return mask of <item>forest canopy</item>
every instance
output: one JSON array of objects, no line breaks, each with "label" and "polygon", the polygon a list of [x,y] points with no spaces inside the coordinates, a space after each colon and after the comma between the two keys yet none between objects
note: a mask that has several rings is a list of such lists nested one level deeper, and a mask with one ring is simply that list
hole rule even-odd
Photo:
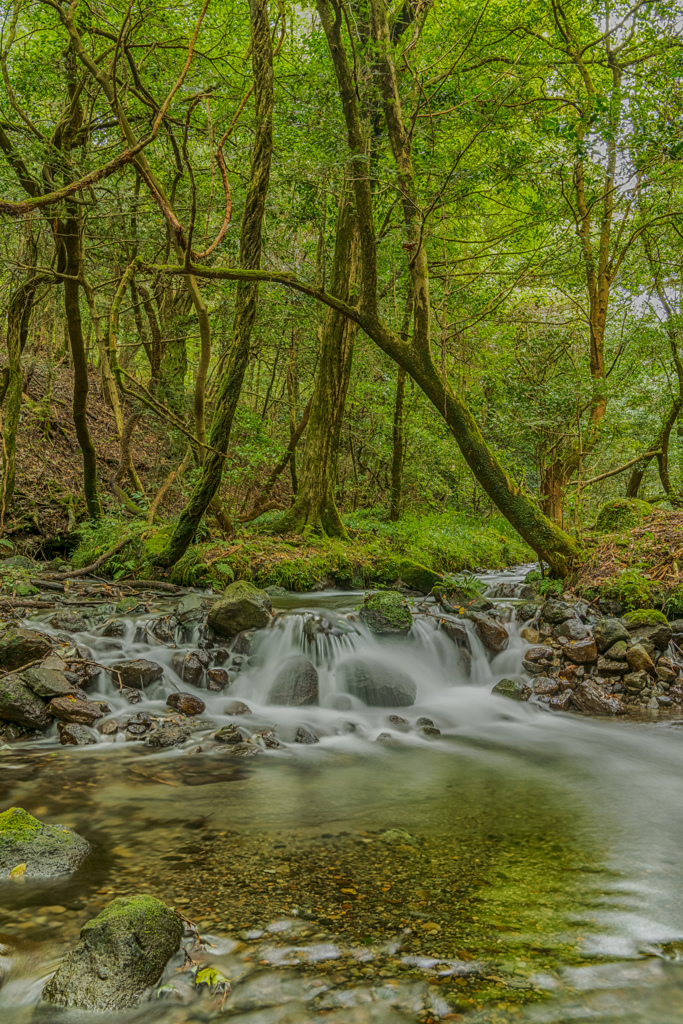
[{"label": "forest canopy", "polygon": [[[604,502],[627,497],[678,509],[683,491],[683,366],[680,348],[683,247],[682,11],[678,3],[529,2],[439,0],[291,3],[280,0],[101,3],[13,0],[5,7],[0,53],[3,84],[0,119],[2,494],[1,527],[14,537],[33,530],[24,502],[47,491],[69,511],[70,525],[108,515],[166,527],[153,553],[156,566],[173,566],[208,529],[227,543],[249,522],[276,536],[324,536],[347,541],[362,524],[454,513],[464,522],[502,516],[530,549],[562,576],[581,555],[583,538]],[[68,433],[76,484],[67,483],[56,453]]]}]

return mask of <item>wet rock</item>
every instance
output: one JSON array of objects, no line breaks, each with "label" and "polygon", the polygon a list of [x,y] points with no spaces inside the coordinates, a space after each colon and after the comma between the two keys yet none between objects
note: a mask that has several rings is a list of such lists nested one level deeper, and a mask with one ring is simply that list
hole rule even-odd
[{"label": "wet rock", "polygon": [[509,642],[509,635],[506,629],[498,622],[486,615],[476,612],[468,612],[467,616],[474,624],[476,633],[484,646],[494,654],[498,654],[507,649]]},{"label": "wet rock", "polygon": [[622,682],[628,691],[637,693],[646,688],[650,682],[650,678],[648,673],[644,671],[639,671],[625,675]]},{"label": "wet rock", "polygon": [[187,740],[190,735],[190,730],[187,726],[183,726],[175,723],[164,723],[155,729],[146,739],[145,745],[150,748],[170,748],[181,744]]},{"label": "wet rock", "polygon": [[81,931],[79,944],[67,955],[43,990],[42,1000],[50,1004],[103,1012],[134,1008],[147,994],[151,986],[158,982],[167,963],[180,947],[182,925],[179,917],[162,902],[148,895],[114,899],[98,916],[87,923]]},{"label": "wet rock", "polygon": [[554,625],[558,625],[575,616],[574,608],[566,602],[551,598],[544,603],[541,609],[541,618],[546,622]]},{"label": "wet rock", "polygon": [[86,620],[75,612],[67,611],[61,611],[53,615],[50,621],[50,625],[57,630],[69,632],[80,632],[86,630],[88,625]]},{"label": "wet rock", "polygon": [[527,662],[535,662],[543,660],[551,660],[553,656],[553,649],[548,646],[535,646],[528,649],[524,652],[524,657]]},{"label": "wet rock", "polygon": [[521,621],[528,621],[534,618],[538,610],[538,606],[536,604],[528,603],[521,606],[517,609],[517,618]]},{"label": "wet rock", "polygon": [[318,674],[314,665],[304,657],[295,656],[285,660],[277,673],[268,697],[269,703],[278,705],[299,706],[317,704],[319,692],[318,687]]},{"label": "wet rock", "polygon": [[207,670],[208,680],[207,687],[210,691],[219,692],[229,687],[230,679],[228,671],[222,668],[215,668]]},{"label": "wet rock", "polygon": [[251,708],[241,701],[234,701],[225,707],[223,714],[230,716],[240,716],[252,713]]},{"label": "wet rock", "polygon": [[409,723],[405,719],[400,716],[396,715],[391,715],[387,718],[390,724],[393,728],[399,729],[406,732],[409,728]]},{"label": "wet rock", "polygon": [[267,728],[259,732],[254,733],[252,737],[252,743],[258,743],[267,749],[279,749],[282,745],[276,736],[274,730],[270,728]]},{"label": "wet rock", "polygon": [[33,569],[36,564],[29,557],[22,555],[14,555],[0,560],[0,565],[5,568],[22,569]]},{"label": "wet rock", "polygon": [[239,633],[231,646],[231,653],[234,655],[249,656],[251,652],[255,635],[253,629]]},{"label": "wet rock", "polygon": [[45,698],[74,694],[78,687],[76,683],[67,679],[63,672],[43,667],[39,665],[28,669],[19,675],[21,679],[37,696]]},{"label": "wet rock", "polygon": [[517,701],[526,701],[532,696],[532,690],[525,682],[519,679],[509,679],[505,678],[495,685],[491,692],[496,695]]},{"label": "wet rock", "polygon": [[620,676],[629,672],[629,664],[625,661],[610,660],[605,656],[599,655],[597,665],[597,672],[601,675],[613,675]]},{"label": "wet rock", "polygon": [[563,654],[573,662],[579,664],[583,664],[596,661],[598,656],[597,644],[593,638],[586,639],[568,643],[563,646]]},{"label": "wet rock", "polygon": [[50,650],[50,643],[45,637],[33,630],[27,629],[10,627],[0,632],[0,670],[11,671],[22,668],[35,661],[42,659]]},{"label": "wet rock", "polygon": [[126,722],[126,740],[138,740],[153,729],[153,723],[151,717],[144,712],[140,712]]},{"label": "wet rock", "polygon": [[540,674],[547,674],[551,666],[551,662],[544,660],[537,662],[531,662],[526,660],[522,660],[522,667],[524,671],[531,675]]},{"label": "wet rock", "polygon": [[660,705],[657,697],[653,695],[648,702],[647,705],[648,710],[658,710]]},{"label": "wet rock", "polygon": [[146,687],[162,678],[163,674],[163,667],[155,662],[144,659],[133,659],[135,660],[121,661],[111,666],[110,670],[113,682],[137,689]]},{"label": "wet rock", "polygon": [[434,723],[432,719],[423,716],[417,719],[416,725],[419,727],[434,727]]},{"label": "wet rock", "polygon": [[142,695],[139,690],[132,688],[124,687],[122,692],[124,696],[129,704],[139,704],[142,700]]},{"label": "wet rock", "polygon": [[126,636],[126,624],[121,620],[111,620],[104,625],[100,632],[103,637],[121,639]]},{"label": "wet rock", "polygon": [[150,644],[150,637],[155,640],[164,645],[175,646],[175,631],[180,626],[174,615],[168,615],[163,617],[146,622],[143,639]]},{"label": "wet rock", "polygon": [[222,598],[213,604],[208,616],[208,625],[218,636],[231,637],[245,630],[265,627],[271,621],[272,607],[269,595],[252,584],[245,581],[237,581],[226,588]]},{"label": "wet rock", "polygon": [[606,658],[616,661],[624,661],[626,658],[626,653],[630,646],[630,641],[620,640],[611,646],[605,653]]},{"label": "wet rock", "polygon": [[548,702],[548,706],[551,710],[558,711],[565,711],[569,710],[573,690],[567,689],[558,695],[552,696]]},{"label": "wet rock", "polygon": [[48,705],[49,712],[56,718],[65,723],[74,723],[91,726],[98,720],[103,717],[103,713],[94,702],[79,699],[69,696],[60,696],[52,699]]},{"label": "wet rock", "polygon": [[364,603],[359,613],[361,619],[373,634],[384,636],[406,635],[412,627],[412,616],[408,607],[402,596],[395,591],[386,591],[366,595]]},{"label": "wet rock", "polygon": [[677,671],[674,667],[668,660],[662,658],[658,663],[656,669],[656,676],[662,682],[670,684],[675,682],[678,677]]},{"label": "wet rock", "polygon": [[571,618],[566,620],[553,630],[553,635],[557,637],[564,637],[570,640],[582,640],[591,636],[591,630],[577,618]]},{"label": "wet rock", "polygon": [[270,585],[264,588],[266,593],[271,597],[287,596],[288,592],[284,587],[277,585]]},{"label": "wet rock", "polygon": [[236,744],[245,742],[245,738],[236,725],[232,724],[228,724],[215,732],[212,737],[215,742],[223,744]]},{"label": "wet rock", "polygon": [[462,672],[465,678],[470,678],[472,669],[473,659],[471,652],[469,648],[463,647],[458,648],[458,656],[461,666]]},{"label": "wet rock", "polygon": [[0,678],[0,720],[15,723],[30,729],[44,730],[48,728],[52,721],[45,702],[28,687],[19,675],[11,674]]},{"label": "wet rock", "polygon": [[464,625],[453,620],[443,619],[439,623],[439,629],[443,632],[459,647],[464,647],[469,649],[469,636]]},{"label": "wet rock", "polygon": [[178,622],[185,627],[194,626],[204,621],[205,613],[204,603],[201,597],[195,594],[188,594],[182,597],[175,610],[175,617]]},{"label": "wet rock", "polygon": [[14,868],[22,864],[27,865],[23,875],[29,877],[53,877],[74,872],[88,855],[90,847],[85,839],[64,826],[44,824],[21,808],[13,807],[0,814],[0,877],[7,877]]},{"label": "wet rock", "polygon": [[339,680],[344,690],[363,701],[366,705],[380,707],[405,707],[414,705],[417,690],[416,685],[408,675],[399,670],[385,667],[380,661],[365,659],[352,659],[340,665],[337,671]]},{"label": "wet rock", "polygon": [[185,655],[179,654],[174,656],[172,660],[173,667],[181,679],[185,682],[193,686],[198,685],[204,674],[204,666],[197,656],[195,652],[190,652]]},{"label": "wet rock", "polygon": [[559,688],[559,681],[545,676],[540,676],[535,679],[533,683],[533,689],[535,694],[540,695],[551,695],[556,693]]},{"label": "wet rock", "polygon": [[65,745],[74,745],[78,746],[91,745],[96,743],[96,739],[90,728],[83,724],[77,723],[67,724],[59,721],[58,726],[60,744]]},{"label": "wet rock", "polygon": [[420,734],[426,737],[436,737],[441,735],[441,730],[432,724],[430,725],[424,725],[419,728]]},{"label": "wet rock", "polygon": [[96,727],[98,732],[103,735],[114,735],[118,730],[118,724],[114,719],[110,719],[99,723]]},{"label": "wet rock", "polygon": [[312,732],[304,727],[299,727],[296,732],[295,737],[295,744],[312,745],[319,742],[319,738]]},{"label": "wet rock", "polygon": [[626,653],[626,658],[628,665],[632,672],[637,672],[644,671],[653,676],[655,675],[655,667],[654,663],[649,655],[642,645],[638,644],[634,644]]},{"label": "wet rock", "polygon": [[167,698],[166,705],[176,711],[189,716],[201,714],[205,711],[206,706],[203,700],[194,694],[181,692],[179,693],[171,693]]},{"label": "wet rock", "polygon": [[596,686],[591,685],[589,681],[584,681],[573,690],[571,699],[573,706],[583,713],[595,715],[615,715],[623,713],[625,709],[618,698],[608,696]]},{"label": "wet rock", "polygon": [[521,629],[519,634],[521,639],[527,643],[534,645],[538,644],[539,640],[539,635],[538,631],[529,627],[525,627]]},{"label": "wet rock", "polygon": [[633,639],[645,646],[648,641],[663,653],[667,650],[672,638],[672,633],[668,625],[658,624],[648,626],[639,626],[634,628],[631,634]]}]

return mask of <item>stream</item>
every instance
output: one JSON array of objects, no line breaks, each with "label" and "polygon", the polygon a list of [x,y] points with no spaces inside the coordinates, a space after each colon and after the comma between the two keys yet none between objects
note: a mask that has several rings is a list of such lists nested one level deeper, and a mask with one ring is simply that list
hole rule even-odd
[{"label": "stream", "polygon": [[[122,724],[134,715],[171,716],[165,697],[173,690],[196,694],[207,704],[183,746],[158,750],[126,738],[125,726],[84,747],[60,746],[55,726],[39,740],[0,747],[1,809],[19,805],[43,821],[73,828],[90,842],[95,853],[73,877],[41,881],[20,877],[0,882],[0,1016],[4,1024],[96,1022],[101,1016],[39,1005],[41,988],[84,924],[116,896],[147,892],[175,907],[198,929],[192,956],[200,969],[210,965],[233,985],[196,990],[178,964],[170,964],[155,999],[108,1019],[165,1024],[221,1019],[244,1024],[395,1024],[420,1021],[664,1024],[683,1020],[683,720],[647,715],[640,721],[552,713],[540,702],[516,703],[490,694],[496,681],[521,671],[524,644],[513,618],[516,599],[496,599],[512,639],[507,650],[492,658],[469,627],[472,670],[467,679],[457,646],[437,628],[440,614],[430,599],[416,599],[410,638],[389,639],[372,636],[355,614],[363,593],[330,591],[273,598],[276,617],[245,654],[225,654],[230,688],[216,693],[182,679],[180,661],[199,645],[196,627],[186,626],[171,643],[155,639],[149,624],[170,613],[178,599],[156,597],[125,616],[103,616],[77,635],[57,634],[104,668],[89,696],[110,706],[103,722]],[[378,665],[397,680],[407,674],[418,687],[413,707],[371,708],[341,690],[339,680],[352,660]],[[319,674],[320,706],[286,707],[267,703],[273,676],[285,658],[300,654],[314,662]],[[144,658],[163,666],[164,676],[132,707],[106,669],[122,659]],[[250,739],[259,756],[238,758],[208,742],[215,730],[232,722]],[[484,577],[490,592],[523,579],[526,567]],[[250,713],[237,717],[224,712],[234,700],[247,704]],[[44,614],[25,622],[55,635]]]}]

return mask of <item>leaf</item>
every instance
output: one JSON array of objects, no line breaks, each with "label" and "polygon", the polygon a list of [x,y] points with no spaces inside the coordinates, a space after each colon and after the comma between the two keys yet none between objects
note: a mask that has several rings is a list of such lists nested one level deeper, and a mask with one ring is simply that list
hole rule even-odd
[{"label": "leaf", "polygon": [[197,986],[205,984],[214,989],[220,986],[230,986],[230,980],[215,968],[209,967],[197,973],[195,981]]},{"label": "leaf", "polygon": [[13,868],[10,872],[10,877],[18,877],[23,876],[27,869],[27,863],[22,863]]}]

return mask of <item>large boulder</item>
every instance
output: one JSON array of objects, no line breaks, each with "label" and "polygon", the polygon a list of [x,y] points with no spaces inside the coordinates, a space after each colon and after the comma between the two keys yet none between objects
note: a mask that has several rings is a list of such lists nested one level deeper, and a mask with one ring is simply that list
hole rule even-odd
[{"label": "large boulder", "polygon": [[243,630],[266,627],[270,621],[272,614],[272,606],[270,597],[265,591],[246,581],[237,581],[226,588],[222,597],[212,605],[208,617],[208,625],[219,636],[231,638]]},{"label": "large boulder", "polygon": [[196,625],[203,621],[205,614],[204,602],[200,596],[195,594],[186,594],[180,601],[175,611],[175,617],[180,624],[186,627]]},{"label": "large boulder", "polygon": [[412,616],[408,607],[401,594],[395,591],[386,591],[366,595],[365,601],[359,613],[360,617],[373,634],[380,635],[406,635],[412,627]]},{"label": "large boulder", "polygon": [[442,581],[442,576],[424,565],[407,559],[402,559],[398,565],[398,569],[401,581],[409,588],[424,594],[429,594],[433,587]]},{"label": "large boulder", "polygon": [[21,679],[37,696],[47,698],[76,694],[78,687],[76,683],[68,680],[62,671],[45,667],[41,664],[28,669],[19,675]]},{"label": "large boulder", "polygon": [[575,610],[571,605],[566,602],[551,598],[544,603],[541,609],[541,619],[556,626],[575,616]]},{"label": "large boulder", "polygon": [[653,660],[645,649],[641,644],[634,644],[631,648],[626,651],[625,657],[631,672],[637,672],[644,671],[653,676],[655,675],[655,666]]},{"label": "large boulder", "polygon": [[96,703],[88,700],[78,699],[71,696],[53,697],[48,706],[49,712],[60,721],[67,724],[71,723],[92,726],[99,719],[103,717],[102,711]]},{"label": "large boulder", "polygon": [[414,704],[417,690],[416,685],[410,677],[399,670],[386,667],[379,661],[364,658],[350,660],[340,665],[337,671],[343,689],[370,706],[383,707],[399,707],[410,706]]},{"label": "large boulder", "polygon": [[310,705],[318,703],[319,690],[318,685],[318,673],[314,665],[308,660],[301,656],[295,656],[285,660],[278,671],[268,696],[268,702],[275,705],[298,706]]},{"label": "large boulder", "polygon": [[496,695],[517,701],[526,701],[532,696],[532,690],[523,680],[504,678],[494,686],[491,692]]},{"label": "large boulder", "polygon": [[159,680],[163,675],[163,667],[157,663],[144,659],[136,659],[114,663],[109,670],[115,684],[119,682],[124,686],[138,689],[146,687]]},{"label": "large boulder", "polygon": [[625,712],[626,710],[618,698],[608,696],[597,687],[588,682],[582,682],[572,691],[571,702],[578,710],[586,714],[597,715],[617,715]]},{"label": "large boulder", "polygon": [[468,612],[467,616],[474,623],[476,632],[483,645],[494,654],[498,654],[507,649],[509,642],[509,635],[505,627],[495,620],[486,615],[476,612]]},{"label": "large boulder", "polygon": [[50,624],[55,630],[70,632],[80,632],[86,630],[88,625],[86,620],[80,615],[75,612],[69,610],[57,612],[50,620]]},{"label": "large boulder", "polygon": [[52,718],[44,701],[38,696],[24,683],[19,675],[11,674],[0,678],[0,720],[16,723],[30,729],[46,730],[52,722]]},{"label": "large boulder", "polygon": [[11,671],[22,668],[46,656],[50,649],[50,643],[44,636],[33,630],[11,627],[0,633],[0,670]]},{"label": "large boulder", "polygon": [[630,634],[622,622],[614,618],[602,618],[593,626],[593,633],[599,653],[603,653],[607,651],[620,641],[630,641]]},{"label": "large boulder", "polygon": [[7,877],[15,868],[25,865],[24,875],[28,877],[53,877],[73,872],[78,868],[91,850],[86,840],[71,830],[61,825],[45,825],[20,807],[13,807],[0,814],[0,877]]},{"label": "large boulder", "polygon": [[632,639],[648,640],[662,651],[666,651],[673,635],[672,631],[664,614],[653,609],[639,609],[628,613],[623,617],[623,621]]},{"label": "large boulder", "polygon": [[97,917],[87,922],[81,931],[79,944],[70,951],[43,990],[43,1000],[50,1004],[101,1012],[125,1009],[137,1006],[160,978],[168,961],[179,949],[182,933],[181,919],[162,902],[148,894],[114,899]]}]

